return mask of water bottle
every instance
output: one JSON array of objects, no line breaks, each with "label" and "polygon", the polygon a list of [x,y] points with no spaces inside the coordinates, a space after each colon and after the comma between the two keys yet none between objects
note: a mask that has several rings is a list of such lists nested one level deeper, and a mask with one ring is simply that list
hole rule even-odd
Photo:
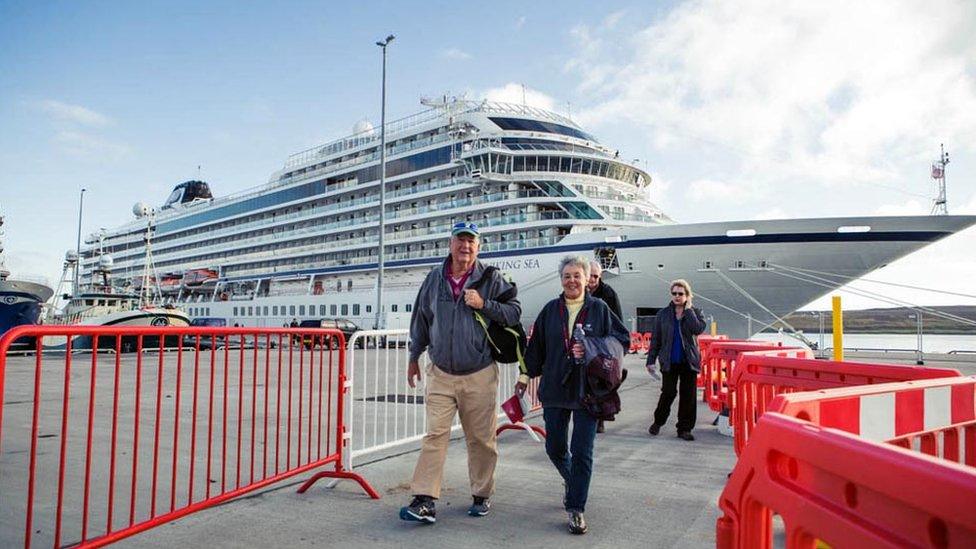
[{"label": "water bottle", "polygon": [[[578,343],[582,345],[585,337],[585,333],[582,324],[576,324],[574,329],[573,334],[574,343]],[[585,363],[585,352],[583,357],[574,357],[574,361],[577,366],[583,366]]]}]

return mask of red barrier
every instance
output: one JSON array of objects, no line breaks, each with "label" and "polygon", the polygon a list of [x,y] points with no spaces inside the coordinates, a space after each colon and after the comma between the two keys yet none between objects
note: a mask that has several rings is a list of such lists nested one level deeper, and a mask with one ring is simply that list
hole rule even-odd
[{"label": "red barrier", "polygon": [[649,352],[651,342],[652,334],[650,333],[645,333],[643,334],[638,334],[640,338],[640,352],[645,354]]},{"label": "red barrier", "polygon": [[702,372],[705,378],[703,399],[713,411],[718,412],[728,408],[728,390],[727,383],[733,373],[739,354],[744,352],[769,350],[778,351],[787,351],[796,355],[811,356],[808,350],[791,347],[783,347],[779,344],[753,341],[715,341],[710,343],[707,363],[702,361]]},{"label": "red barrier", "polygon": [[747,341],[745,340],[731,340],[725,335],[718,335],[714,336],[708,335],[700,335],[698,338],[698,342],[702,367],[696,379],[696,383],[698,387],[705,387],[705,375],[706,369],[704,366],[708,362],[710,355],[710,350],[712,343],[719,341]]},{"label": "red barrier", "polygon": [[[344,337],[337,330],[174,327],[92,327],[76,326],[17,327],[0,338],[0,392],[5,400],[0,410],[0,446],[5,451],[0,476],[4,520],[22,520],[23,537],[15,539],[15,528],[0,528],[3,545],[101,546],[310,470],[317,471],[298,491],[303,493],[315,480],[326,477],[356,480],[373,499],[380,496],[362,477],[342,468],[347,434],[343,415],[346,386]],[[15,338],[35,337],[35,358],[13,360],[6,352]],[[61,352],[43,347],[60,343]],[[122,353],[131,344],[136,353]]]},{"label": "red barrier", "polygon": [[630,332],[630,345],[627,353],[634,354],[639,352],[641,346],[642,340],[641,334],[637,332]]},{"label": "red barrier", "polygon": [[[773,546],[773,513],[782,517],[787,547],[972,547],[976,536],[976,456],[976,376],[882,384],[778,395],[770,405],[770,412],[761,417],[718,502],[724,515],[717,520],[717,548],[767,548]],[[919,452],[906,449],[919,440]]]},{"label": "red barrier", "polygon": [[924,379],[960,376],[958,370],[928,367],[829,361],[781,356],[782,351],[742,352],[738,357],[736,367],[728,384],[728,398],[734,435],[735,453],[740,455],[759,418],[765,413],[774,397],[784,394],[840,387],[856,386]]}]

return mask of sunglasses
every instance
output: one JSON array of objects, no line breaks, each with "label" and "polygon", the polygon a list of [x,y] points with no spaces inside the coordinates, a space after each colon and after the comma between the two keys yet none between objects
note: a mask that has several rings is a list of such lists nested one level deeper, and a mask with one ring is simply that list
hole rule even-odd
[{"label": "sunglasses", "polygon": [[671,295],[674,296],[683,296],[686,294],[683,292],[671,292]]}]

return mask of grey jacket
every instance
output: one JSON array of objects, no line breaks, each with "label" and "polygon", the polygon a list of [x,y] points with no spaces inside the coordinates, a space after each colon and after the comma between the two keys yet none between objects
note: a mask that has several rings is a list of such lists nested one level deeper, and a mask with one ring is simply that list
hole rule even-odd
[{"label": "grey jacket", "polygon": [[[647,357],[646,363],[649,367],[658,359],[662,372],[669,372],[671,364],[670,360],[674,331],[674,325],[675,315],[673,302],[659,311],[654,320],[650,347]],[[705,329],[706,323],[700,309],[692,307],[685,310],[679,323],[681,334],[682,348],[688,365],[692,371],[700,372],[701,360],[697,338]]]},{"label": "grey jacket", "polygon": [[[465,304],[462,296],[455,300],[445,273],[450,261],[450,255],[444,263],[430,270],[420,289],[413,308],[410,326],[410,362],[416,361],[426,349],[432,362],[441,370],[449,374],[462,375],[470,374],[485,368],[493,362],[485,331],[475,320],[472,309]],[[521,306],[516,296],[502,303],[493,299],[514,287],[497,270],[491,275],[493,279],[480,283],[486,266],[477,260],[473,270],[463,289],[477,287],[485,303],[481,312],[490,319],[506,326],[518,324],[521,314]]]}]

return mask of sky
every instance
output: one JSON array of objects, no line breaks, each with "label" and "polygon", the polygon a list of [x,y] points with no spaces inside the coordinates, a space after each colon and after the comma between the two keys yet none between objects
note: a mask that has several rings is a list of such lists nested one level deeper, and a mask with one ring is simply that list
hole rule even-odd
[{"label": "sky", "polygon": [[[697,0],[681,2],[273,2],[26,2],[2,0],[0,4],[0,210],[5,216],[7,266],[16,275],[42,275],[56,283],[64,252],[75,245],[80,188],[86,188],[82,234],[128,222],[134,202],[161,204],[174,185],[191,178],[205,179],[218,196],[265,184],[292,153],[347,135],[360,119],[379,123],[381,60],[376,41],[395,33],[388,57],[388,119],[421,111],[419,97],[446,95],[511,101],[527,103],[565,114],[653,175],[650,198],[678,222],[875,215],[926,215],[937,190],[929,174],[944,142],[950,157],[947,173],[949,213],[976,215],[976,3],[964,1],[741,1]],[[861,282],[853,284],[915,305],[976,304],[976,229],[970,229],[878,270],[867,278],[964,294],[952,295]],[[843,292],[846,308],[891,306]],[[805,308],[829,308],[828,297]]]}]

